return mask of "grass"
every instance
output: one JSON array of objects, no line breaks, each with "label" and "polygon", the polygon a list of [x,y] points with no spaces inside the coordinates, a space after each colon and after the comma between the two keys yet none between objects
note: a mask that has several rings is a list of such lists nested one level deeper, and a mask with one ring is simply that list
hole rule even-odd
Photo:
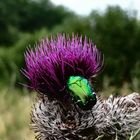
[{"label": "grass", "polygon": [[0,140],[34,140],[34,136],[32,131],[29,128],[30,118],[30,114],[32,102],[32,95],[26,94],[27,91],[23,91],[12,89],[4,88],[0,90]]}]

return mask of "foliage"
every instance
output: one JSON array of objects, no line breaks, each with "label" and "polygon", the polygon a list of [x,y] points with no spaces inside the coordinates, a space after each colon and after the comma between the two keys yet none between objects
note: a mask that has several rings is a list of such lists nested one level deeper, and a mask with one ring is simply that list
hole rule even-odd
[{"label": "foliage", "polygon": [[11,45],[11,44],[16,42],[16,40],[18,37],[18,32],[15,31],[29,32],[33,32],[45,27],[49,29],[53,28],[55,25],[59,24],[68,16],[72,16],[73,14],[72,12],[66,11],[64,7],[60,6],[57,7],[52,4],[49,0],[37,0],[39,1],[31,0],[5,0],[7,1],[1,0],[0,3],[1,12],[0,13],[0,38],[0,44],[5,45]]},{"label": "foliage", "polygon": [[101,83],[106,75],[109,79],[109,85],[115,85],[119,87],[126,83],[132,83],[132,89],[134,86],[133,85],[138,85],[136,89],[140,88],[140,84],[138,84],[140,79],[140,62],[139,58],[140,52],[140,46],[139,48],[140,40],[139,38],[140,34],[140,23],[133,12],[125,11],[118,7],[108,7],[105,13],[101,13],[98,11],[94,11],[88,16],[84,17],[76,15],[70,11],[61,6],[55,6],[48,0],[42,0],[38,1],[32,0],[6,0],[8,1],[1,0],[0,3],[1,12],[0,15],[0,60],[0,85],[8,84],[16,85],[20,85],[16,83],[25,83],[20,73],[20,69],[24,67],[24,53],[29,44],[32,48],[36,42],[43,37],[58,34],[59,32],[68,33],[73,34],[71,33],[79,34],[85,36],[90,37],[93,41],[101,50],[104,54],[105,60],[105,65],[103,74],[99,77]]},{"label": "foliage", "polygon": [[0,75],[1,79],[0,84],[4,85],[5,84],[11,85],[18,87],[21,85],[18,83],[23,83],[24,80],[20,71],[24,66],[24,54],[25,50],[29,47],[33,47],[37,41],[43,37],[44,36],[48,35],[48,31],[43,29],[39,31],[34,33],[35,34],[26,33],[20,34],[20,38],[15,45],[11,46],[10,48],[2,47],[0,49]]},{"label": "foliage", "polygon": [[136,63],[139,59],[138,43],[137,42],[138,29],[140,29],[139,25],[135,17],[136,16],[129,16],[127,12],[125,12],[121,9],[118,7],[112,8],[114,7],[109,7],[106,12],[102,15],[98,14],[94,15],[94,13],[90,15],[90,18],[93,26],[92,29],[95,37],[94,39],[101,48],[104,53],[105,57],[106,64],[106,74],[112,79],[112,83],[118,85],[122,85],[123,82],[131,82],[132,75],[130,74]]}]

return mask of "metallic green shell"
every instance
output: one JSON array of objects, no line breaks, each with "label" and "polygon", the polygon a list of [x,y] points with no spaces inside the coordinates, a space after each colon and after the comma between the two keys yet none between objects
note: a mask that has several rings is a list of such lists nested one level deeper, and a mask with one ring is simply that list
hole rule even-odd
[{"label": "metallic green shell", "polygon": [[68,81],[68,88],[70,91],[70,92],[76,103],[77,104],[83,109],[87,110],[91,108],[92,107],[96,104],[96,96],[91,87],[87,79],[84,78],[80,76],[70,76],[69,80]]}]

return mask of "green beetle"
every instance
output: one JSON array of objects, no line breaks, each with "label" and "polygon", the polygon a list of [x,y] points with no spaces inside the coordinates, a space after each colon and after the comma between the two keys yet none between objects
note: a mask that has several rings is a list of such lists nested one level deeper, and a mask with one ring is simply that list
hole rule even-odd
[{"label": "green beetle", "polygon": [[68,81],[68,89],[70,92],[70,93],[72,96],[75,102],[81,109],[86,110],[90,110],[96,103],[97,102],[96,95],[93,91],[91,86],[90,85],[89,81],[83,77],[79,76],[70,76],[69,80]]}]

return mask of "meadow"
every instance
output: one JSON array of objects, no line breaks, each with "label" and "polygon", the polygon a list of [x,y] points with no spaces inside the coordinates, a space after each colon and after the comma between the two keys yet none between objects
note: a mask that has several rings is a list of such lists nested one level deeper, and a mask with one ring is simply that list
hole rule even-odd
[{"label": "meadow", "polygon": [[13,89],[6,87],[1,89],[0,90],[0,140],[34,140],[34,136],[31,130],[29,125],[30,123],[30,118],[31,106],[33,103],[33,95],[26,90],[21,90]]}]

